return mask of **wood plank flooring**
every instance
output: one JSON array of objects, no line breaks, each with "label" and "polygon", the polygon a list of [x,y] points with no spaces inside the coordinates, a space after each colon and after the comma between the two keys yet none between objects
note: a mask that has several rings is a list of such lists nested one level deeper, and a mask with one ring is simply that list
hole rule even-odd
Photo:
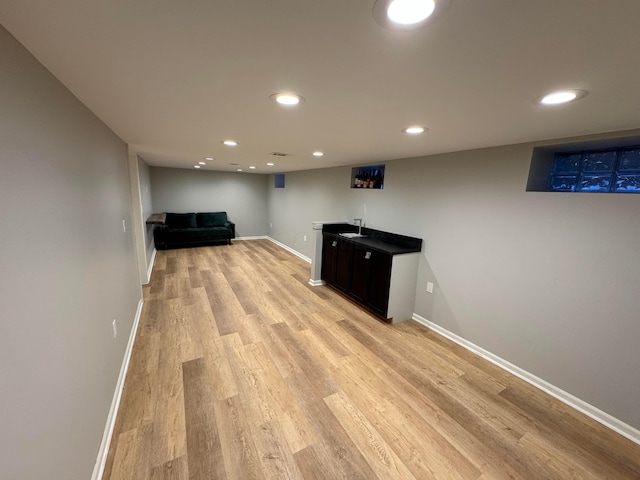
[{"label": "wood plank flooring", "polygon": [[230,245],[158,252],[150,284],[144,288],[145,302],[103,479],[201,480],[296,479],[475,479],[479,480],[612,479],[640,479],[640,447],[511,375],[413,321],[391,326],[380,322],[328,288],[308,286],[309,265],[267,240],[237,241]]}]

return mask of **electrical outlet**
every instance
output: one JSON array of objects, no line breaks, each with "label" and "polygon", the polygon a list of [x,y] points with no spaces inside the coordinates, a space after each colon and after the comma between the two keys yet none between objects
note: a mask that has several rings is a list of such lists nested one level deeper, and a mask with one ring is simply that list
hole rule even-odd
[{"label": "electrical outlet", "polygon": [[117,336],[117,328],[116,319],[113,319],[112,323],[113,333],[114,338],[118,337]]},{"label": "electrical outlet", "polygon": [[427,282],[426,289],[427,292],[429,293],[433,293],[434,285],[432,282]]},{"label": "electrical outlet", "polygon": [[123,232],[126,233],[126,220],[123,219],[122,222]]},{"label": "electrical outlet", "polygon": [[306,242],[307,241],[307,237],[305,234],[303,237],[303,241]]}]

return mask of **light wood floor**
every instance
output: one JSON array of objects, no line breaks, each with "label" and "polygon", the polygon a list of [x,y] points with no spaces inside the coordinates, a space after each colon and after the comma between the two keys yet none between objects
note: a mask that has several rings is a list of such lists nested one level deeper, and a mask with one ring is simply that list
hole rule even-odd
[{"label": "light wood floor", "polygon": [[525,480],[562,479],[640,479],[640,447],[413,321],[394,326],[381,323],[326,287],[308,287],[309,265],[269,241],[237,241],[232,245],[158,252],[151,282],[145,289],[145,302],[103,479],[203,479],[440,479]]}]

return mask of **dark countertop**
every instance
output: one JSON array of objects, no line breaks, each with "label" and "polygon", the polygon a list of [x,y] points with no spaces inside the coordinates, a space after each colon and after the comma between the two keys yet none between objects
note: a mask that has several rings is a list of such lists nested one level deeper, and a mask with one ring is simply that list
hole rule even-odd
[{"label": "dark countertop", "polygon": [[343,223],[345,224],[325,224],[323,227],[323,234],[332,237],[357,245],[362,246],[368,249],[375,250],[389,255],[393,255],[420,252],[422,245],[422,239],[395,234],[367,228],[363,227],[361,231],[364,237],[349,238],[338,235],[339,233],[358,232],[358,227],[354,225]]}]

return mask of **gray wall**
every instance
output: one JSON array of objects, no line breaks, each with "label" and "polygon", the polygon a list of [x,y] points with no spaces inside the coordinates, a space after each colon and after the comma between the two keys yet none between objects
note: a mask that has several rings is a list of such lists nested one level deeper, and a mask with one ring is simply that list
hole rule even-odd
[{"label": "gray wall", "polygon": [[263,236],[267,234],[267,175],[222,172],[150,167],[153,207],[158,212],[174,212],[178,213],[189,212],[226,211],[230,220],[236,224],[236,237]]},{"label": "gray wall", "polygon": [[[309,256],[313,245],[299,241],[302,236],[311,234],[312,220],[350,220],[362,216],[366,203],[368,227],[421,237],[424,241],[417,285],[416,313],[588,402],[636,428],[640,428],[640,382],[636,381],[640,363],[638,352],[640,299],[640,256],[637,252],[640,235],[640,195],[525,192],[533,145],[518,145],[387,162],[384,191],[349,190],[350,167],[286,173],[286,189],[275,189],[269,184],[269,213],[272,237]],[[425,293],[426,281],[436,283],[434,294]]]},{"label": "gray wall", "polygon": [[[85,480],[91,476],[140,296],[132,231],[123,232],[122,219],[131,224],[127,147],[50,74],[4,29],[0,27],[0,256],[0,472],[2,480],[53,479]],[[113,339],[111,321],[117,318],[119,335]]]},{"label": "gray wall", "polygon": [[150,168],[148,164],[143,159],[138,156],[137,158],[140,187],[140,194],[142,206],[142,217],[147,268],[149,268],[152,258],[154,246],[153,235],[153,225],[146,225],[146,220],[154,211],[151,189]]}]

